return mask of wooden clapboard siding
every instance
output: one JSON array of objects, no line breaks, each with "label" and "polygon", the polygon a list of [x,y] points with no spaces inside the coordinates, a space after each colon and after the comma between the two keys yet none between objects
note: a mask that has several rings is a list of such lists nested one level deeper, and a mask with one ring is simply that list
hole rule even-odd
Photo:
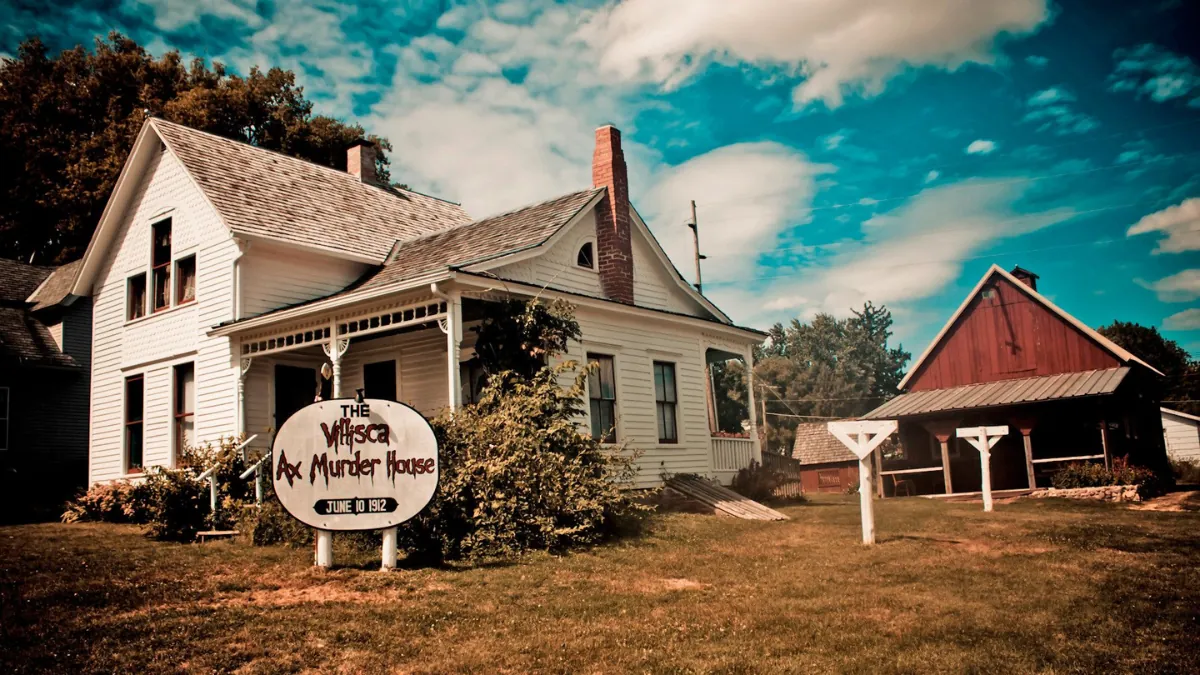
[{"label": "wooden clapboard siding", "polygon": [[[232,318],[232,265],[238,250],[229,233],[181,165],[170,153],[160,149],[146,167],[92,289],[93,316],[91,429],[89,447],[89,481],[117,478],[124,472],[124,378],[133,374],[145,375],[145,460],[148,464],[169,462],[173,452],[172,367],[181,362],[194,362],[196,379],[195,424],[199,440],[212,440],[235,432],[237,369],[226,338],[209,338],[207,328]],[[193,303],[126,323],[126,278],[149,269],[151,224],[167,216],[172,218],[172,258],[197,255],[197,298]]]},{"label": "wooden clapboard siding", "polygon": [[[976,296],[926,359],[906,388],[911,391],[938,389],[996,381],[1118,367],[1123,363],[1079,330],[1017,288],[1005,278],[997,276]],[[997,292],[993,298],[982,297],[989,287]]]},{"label": "wooden clapboard siding", "polygon": [[274,309],[326,296],[341,290],[361,277],[369,268],[364,264],[263,242],[255,242],[240,260],[242,318],[248,318]]},{"label": "wooden clapboard siding", "polygon": [[1164,436],[1169,456],[1174,460],[1200,462],[1200,421],[1185,415],[1164,410],[1161,417],[1162,421]]}]

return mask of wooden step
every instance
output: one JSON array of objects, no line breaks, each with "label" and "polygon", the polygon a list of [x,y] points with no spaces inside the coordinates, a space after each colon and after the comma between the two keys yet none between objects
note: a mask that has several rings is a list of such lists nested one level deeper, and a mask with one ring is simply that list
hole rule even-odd
[{"label": "wooden step", "polygon": [[726,488],[695,477],[681,477],[677,476],[668,480],[666,484],[675,490],[719,512],[743,519],[776,521],[789,519],[786,515]]},{"label": "wooden step", "polygon": [[217,539],[228,538],[237,536],[240,532],[233,530],[214,530],[210,531],[197,532],[197,540],[202,543],[206,541]]}]

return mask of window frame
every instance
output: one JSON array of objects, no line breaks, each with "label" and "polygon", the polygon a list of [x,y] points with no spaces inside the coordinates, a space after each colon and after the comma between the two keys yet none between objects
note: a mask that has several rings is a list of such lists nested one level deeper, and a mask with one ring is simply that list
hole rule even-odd
[{"label": "window frame", "polygon": [[[611,366],[612,383],[611,381],[612,398],[603,398],[603,380],[601,372],[588,374],[588,407],[589,433],[596,439],[605,444],[616,444],[620,436],[619,429],[618,399],[619,401],[617,360],[615,355],[593,352],[588,352],[584,355],[589,368],[592,363],[600,363],[600,359],[607,359]],[[609,408],[612,421],[607,434],[598,436],[595,427],[597,422],[594,407],[597,400],[602,408],[606,402]],[[602,377],[599,386],[600,398],[593,398],[593,378],[598,376]]]},{"label": "window frame", "polygon": [[4,392],[3,405],[0,409],[0,418],[3,422],[3,432],[0,436],[0,452],[6,452],[10,449],[9,445],[11,421],[11,410],[12,392],[10,386],[0,386],[0,392]]},{"label": "window frame", "polygon": [[[193,438],[195,431],[196,384],[195,361],[188,361],[176,364],[171,367],[172,379],[172,429],[174,452],[172,465],[177,465],[178,458],[184,448],[183,437],[183,425],[186,420],[191,420]],[[184,368],[190,369],[192,377],[192,398],[188,412],[181,412],[180,407],[182,391],[180,374]]]},{"label": "window frame", "polygon": [[[677,366],[675,362],[668,361],[652,360],[652,375],[656,407],[656,430],[659,444],[677,445],[679,443],[678,404]],[[664,410],[669,406],[670,413],[670,430],[674,436],[665,435],[666,430]],[[671,376],[671,391],[668,399],[665,383],[665,374],[668,368]],[[659,372],[661,367],[664,374],[664,384],[661,400],[659,389]]]},{"label": "window frame", "polygon": [[[574,263],[576,268],[582,269],[594,272],[598,271],[597,260],[597,248],[595,240],[588,238],[578,244],[575,250],[576,254]],[[579,262],[580,257],[585,247],[590,247],[590,265],[584,265]]]},{"label": "window frame", "polygon": [[[125,376],[123,386],[123,421],[122,430],[123,470],[126,475],[143,473],[145,468],[145,373],[140,373]],[[141,397],[140,416],[137,421],[130,421],[130,384],[136,381],[141,383]],[[130,428],[133,424],[138,426],[140,459],[139,465],[135,467],[131,465],[130,449]]]},{"label": "window frame", "polygon": [[[149,315],[147,311],[148,299],[148,277],[147,272],[143,271],[138,273],[130,275],[126,277],[126,322],[136,321],[144,318]],[[132,287],[134,280],[139,279],[140,277],[142,289],[141,294],[140,312],[137,316],[133,316],[131,311],[134,306],[133,302]]]},{"label": "window frame", "polygon": [[[173,263],[172,255],[173,247],[173,217],[168,215],[152,222],[150,226],[150,268],[148,292],[150,296],[150,309],[149,314],[153,315],[171,309],[173,305],[174,288],[172,279]],[[157,262],[158,240],[159,227],[166,225],[167,230],[166,237],[167,241],[164,260]],[[166,275],[164,281],[166,294],[165,303],[159,307],[157,303],[159,273]]]},{"label": "window frame", "polygon": [[[173,286],[172,295],[173,306],[178,307],[196,302],[198,291],[197,287],[198,279],[197,254],[194,252],[176,258],[173,263],[174,268],[171,281]],[[181,263],[191,262],[192,294],[191,298],[183,299],[182,294],[183,286],[182,288],[183,277],[180,273]]]}]

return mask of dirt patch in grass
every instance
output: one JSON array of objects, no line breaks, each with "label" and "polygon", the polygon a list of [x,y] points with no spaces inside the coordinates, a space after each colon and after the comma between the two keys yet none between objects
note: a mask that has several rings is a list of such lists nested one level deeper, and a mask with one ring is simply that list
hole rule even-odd
[{"label": "dirt patch in grass", "polygon": [[1179,490],[1133,505],[1132,508],[1139,510],[1173,512],[1195,512],[1200,511],[1200,490]]}]

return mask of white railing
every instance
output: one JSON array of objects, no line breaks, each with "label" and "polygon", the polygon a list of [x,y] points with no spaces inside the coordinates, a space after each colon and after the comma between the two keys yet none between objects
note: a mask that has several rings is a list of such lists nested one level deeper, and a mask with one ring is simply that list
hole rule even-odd
[{"label": "white railing", "polygon": [[[219,464],[215,464],[196,477],[198,481],[202,481],[207,480],[210,488],[210,508],[213,513],[217,512],[218,490],[216,473],[220,466]],[[252,435],[233,449],[233,453],[241,451],[258,436]]]},{"label": "white railing", "polygon": [[753,458],[753,443],[751,439],[745,438],[711,437],[711,443],[714,471],[737,471],[743,468],[749,467]]},{"label": "white railing", "polygon": [[255,501],[256,505],[261,506],[263,499],[264,490],[262,469],[263,465],[269,461],[271,457],[271,453],[269,451],[240,475],[240,480],[246,480],[253,474],[255,477]]}]

